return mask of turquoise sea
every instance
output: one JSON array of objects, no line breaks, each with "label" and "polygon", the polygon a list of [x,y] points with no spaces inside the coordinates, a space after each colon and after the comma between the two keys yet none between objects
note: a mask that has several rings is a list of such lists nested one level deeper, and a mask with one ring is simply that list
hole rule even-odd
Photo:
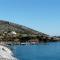
[{"label": "turquoise sea", "polygon": [[14,52],[15,56],[20,60],[60,60],[60,42],[51,42],[47,43],[41,43],[37,45],[18,45],[14,46],[14,50],[15,48]]}]

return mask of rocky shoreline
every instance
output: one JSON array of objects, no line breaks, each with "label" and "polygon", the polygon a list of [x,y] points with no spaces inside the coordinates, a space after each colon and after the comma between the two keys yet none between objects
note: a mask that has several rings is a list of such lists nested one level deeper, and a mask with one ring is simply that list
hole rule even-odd
[{"label": "rocky shoreline", "polygon": [[10,45],[14,44],[18,45],[19,44],[38,44],[42,42],[44,43],[47,42],[53,42],[60,41],[60,37],[53,36],[55,37],[46,36],[34,35],[21,34],[14,31],[9,31],[11,32],[4,32],[1,34],[0,35],[0,44],[3,43],[1,44],[6,44]]}]

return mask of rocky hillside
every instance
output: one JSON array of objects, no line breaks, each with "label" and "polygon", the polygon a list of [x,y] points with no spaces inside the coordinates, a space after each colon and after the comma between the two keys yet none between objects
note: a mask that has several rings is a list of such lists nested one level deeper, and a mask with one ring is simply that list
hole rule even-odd
[{"label": "rocky hillside", "polygon": [[3,42],[1,41],[9,43],[7,42],[21,42],[19,43],[24,42],[29,42],[27,43],[31,42],[29,43],[36,42],[34,43],[45,42],[49,42],[52,41],[50,42],[54,41],[52,42],[56,41],[60,41],[60,38],[56,37],[51,37],[48,35],[41,32],[39,32],[30,28],[26,27],[22,25],[17,24],[6,21],[0,20],[0,42]]},{"label": "rocky hillside", "polygon": [[2,20],[0,20],[0,33],[5,32],[14,31],[18,33],[22,34],[35,35],[39,35],[44,36],[48,36],[48,35],[41,32],[39,32],[29,28],[22,25],[20,25],[6,21]]}]

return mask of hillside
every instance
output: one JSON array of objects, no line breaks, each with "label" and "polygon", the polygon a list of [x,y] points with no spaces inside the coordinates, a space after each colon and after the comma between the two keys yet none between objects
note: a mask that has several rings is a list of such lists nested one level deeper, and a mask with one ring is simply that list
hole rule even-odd
[{"label": "hillside", "polygon": [[26,27],[22,25],[17,24],[6,21],[2,20],[0,20],[0,33],[5,32],[14,31],[18,33],[23,34],[35,35],[39,35],[48,36],[48,35],[41,32],[39,32],[30,28]]},{"label": "hillside", "polygon": [[[12,23],[12,22],[4,21],[4,20],[0,20],[0,42],[5,42],[5,44],[10,44],[13,43],[14,44],[14,43],[20,44],[19,43],[25,42],[25,43],[28,42],[29,43],[35,44],[36,43],[36,44],[41,42],[54,42],[54,41],[60,41],[60,38],[57,37],[54,37],[52,36],[51,38],[49,35],[43,33],[27,27],[22,25],[19,25],[20,24]],[[12,42],[10,43],[10,42]],[[9,42],[9,43],[8,43]],[[14,43],[13,42],[14,42]],[[4,44],[4,43],[3,44]]]}]

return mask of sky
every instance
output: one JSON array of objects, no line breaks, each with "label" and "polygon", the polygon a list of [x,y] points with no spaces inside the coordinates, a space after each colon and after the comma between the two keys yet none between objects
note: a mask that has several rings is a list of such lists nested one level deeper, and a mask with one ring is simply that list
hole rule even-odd
[{"label": "sky", "polygon": [[16,23],[22,25],[26,26],[35,30],[45,33],[49,35],[60,35],[60,0],[0,0],[0,20],[5,20]]}]

